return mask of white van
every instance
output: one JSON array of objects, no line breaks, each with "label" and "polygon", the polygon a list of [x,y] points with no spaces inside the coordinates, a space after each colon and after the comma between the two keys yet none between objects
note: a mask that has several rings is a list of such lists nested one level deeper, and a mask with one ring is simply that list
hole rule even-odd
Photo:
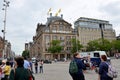
[{"label": "white van", "polygon": [[[97,64],[96,65],[96,66],[100,66],[99,65],[101,62],[101,58],[100,60],[101,56],[102,55],[106,55],[107,56],[106,52],[104,51],[93,51],[89,52],[80,52],[81,57],[86,57],[90,56],[90,61]],[[110,58],[107,57],[107,60],[110,61]]]},{"label": "white van", "polygon": [[32,59],[33,64],[34,63],[36,62],[36,58],[34,56]]},{"label": "white van", "polygon": [[81,57],[81,58],[86,57],[88,56],[90,52],[81,52],[79,53]]},{"label": "white van", "polygon": [[95,58],[98,57],[96,58],[101,57],[101,55],[106,55],[107,56],[105,51],[92,51],[90,52],[80,52],[81,57],[87,57],[88,55],[92,58]]},{"label": "white van", "polygon": [[101,55],[106,55],[107,56],[105,51],[93,51],[91,55],[91,57],[99,57],[100,59]]}]

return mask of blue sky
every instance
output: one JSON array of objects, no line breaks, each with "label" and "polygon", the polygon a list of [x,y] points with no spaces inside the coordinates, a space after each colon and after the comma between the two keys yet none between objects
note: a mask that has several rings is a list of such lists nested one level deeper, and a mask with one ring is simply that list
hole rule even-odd
[{"label": "blue sky", "polygon": [[[63,14],[64,19],[72,24],[76,20],[80,17],[85,17],[98,19],[110,21],[111,24],[113,24],[113,30],[114,28],[116,32],[116,36],[120,34],[120,27],[119,29],[120,23],[120,1],[118,0],[80,0],[9,0],[10,2],[10,6],[8,7],[7,16],[6,34],[6,38],[12,45],[12,50],[16,52],[14,53],[21,54],[24,49],[24,43],[27,42],[32,41],[32,37],[35,35],[36,27],[37,23],[46,23],[48,15],[47,14],[49,8],[53,8],[52,9],[53,16],[59,9],[61,9],[61,13],[58,15]],[[2,30],[4,25],[3,26],[4,15],[4,11],[2,11],[3,5],[3,0],[0,0],[0,30]],[[0,36],[3,36],[3,34],[4,33],[0,32]]]}]

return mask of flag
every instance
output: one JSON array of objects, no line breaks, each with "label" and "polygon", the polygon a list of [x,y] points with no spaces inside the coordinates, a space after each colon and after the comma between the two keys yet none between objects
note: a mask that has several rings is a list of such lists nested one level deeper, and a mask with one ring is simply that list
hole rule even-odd
[{"label": "flag", "polygon": [[57,16],[59,14],[57,13],[54,15]]},{"label": "flag", "polygon": [[59,9],[57,13],[54,15],[57,16],[61,11],[61,9]]},{"label": "flag", "polygon": [[59,9],[58,12],[59,14],[61,11],[61,9]]}]

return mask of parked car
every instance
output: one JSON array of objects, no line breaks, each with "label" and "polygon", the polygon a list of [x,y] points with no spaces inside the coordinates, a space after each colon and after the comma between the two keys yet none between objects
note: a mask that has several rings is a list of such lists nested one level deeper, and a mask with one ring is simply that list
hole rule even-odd
[{"label": "parked car", "polygon": [[50,60],[44,60],[44,63],[51,64],[53,62]]}]

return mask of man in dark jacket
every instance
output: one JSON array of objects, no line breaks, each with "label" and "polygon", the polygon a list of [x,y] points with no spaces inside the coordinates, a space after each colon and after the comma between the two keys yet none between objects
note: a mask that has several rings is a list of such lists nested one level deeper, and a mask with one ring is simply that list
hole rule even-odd
[{"label": "man in dark jacket", "polygon": [[73,80],[85,80],[84,73],[83,75],[83,70],[86,70],[86,68],[83,62],[81,61],[79,53],[75,53],[73,57],[74,57],[74,61],[77,63],[78,71],[77,73],[70,73],[71,76]]}]

